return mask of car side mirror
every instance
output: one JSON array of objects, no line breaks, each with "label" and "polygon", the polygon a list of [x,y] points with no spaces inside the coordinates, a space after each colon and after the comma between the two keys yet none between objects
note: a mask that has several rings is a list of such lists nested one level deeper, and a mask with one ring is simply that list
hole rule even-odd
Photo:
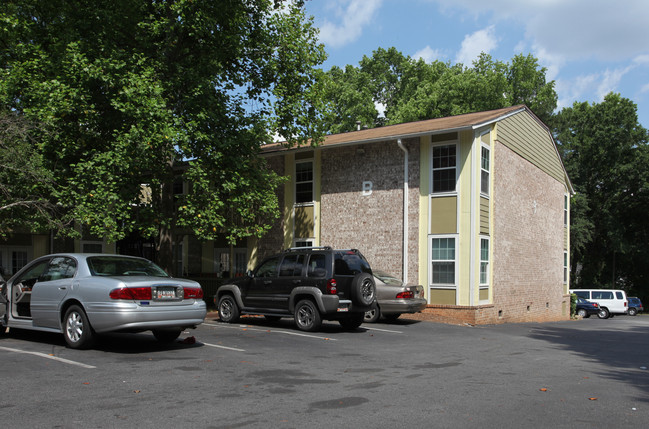
[{"label": "car side mirror", "polygon": [[246,273],[246,275],[250,278],[254,278],[254,275],[252,271],[251,270],[247,270]]}]

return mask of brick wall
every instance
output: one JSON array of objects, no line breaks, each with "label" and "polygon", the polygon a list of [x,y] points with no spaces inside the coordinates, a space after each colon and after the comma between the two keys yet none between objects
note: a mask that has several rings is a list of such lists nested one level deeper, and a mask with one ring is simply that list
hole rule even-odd
[{"label": "brick wall", "polygon": [[[321,211],[321,244],[339,248],[358,248],[374,268],[390,272],[398,277],[402,277],[404,154],[395,141],[388,141],[355,146],[348,146],[323,150],[322,156]],[[418,250],[419,139],[410,139],[403,142],[409,151],[409,257],[408,272],[409,282],[418,282]],[[373,185],[372,195],[362,196],[362,185],[363,181],[371,181]]]},{"label": "brick wall", "polygon": [[497,323],[512,322],[565,320],[569,318],[569,298],[563,295],[563,250],[564,240],[563,207],[564,189],[563,185],[500,143],[496,141],[493,178],[494,182],[494,210],[493,253],[492,257],[494,303],[490,319]]}]

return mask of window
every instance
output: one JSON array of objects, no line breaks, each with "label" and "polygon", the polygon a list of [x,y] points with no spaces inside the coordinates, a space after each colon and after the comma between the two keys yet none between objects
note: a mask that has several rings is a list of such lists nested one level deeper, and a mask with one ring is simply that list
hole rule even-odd
[{"label": "window", "polygon": [[218,278],[241,277],[247,272],[247,250],[244,248],[215,248],[215,266],[214,268]]},{"label": "window", "polygon": [[308,271],[308,277],[324,277],[326,274],[326,256],[323,254],[315,253],[310,256]]},{"label": "window", "polygon": [[564,195],[564,227],[567,227],[568,225],[569,212],[568,195]]},{"label": "window", "polygon": [[28,260],[28,256],[26,251],[12,251],[12,257],[11,264],[12,274],[16,273],[27,264]]},{"label": "window", "polygon": [[563,272],[563,283],[566,284],[568,283],[568,252],[566,251],[564,251],[564,255]]},{"label": "window", "polygon": [[295,166],[295,201],[297,204],[304,203],[309,203],[313,201],[313,161],[307,161],[305,162],[297,162]]},{"label": "window", "polygon": [[269,259],[262,263],[262,265],[258,268],[256,273],[256,277],[277,277],[278,271],[279,257],[274,257]]},{"label": "window", "polygon": [[480,254],[480,287],[485,286],[489,284],[489,270],[488,272],[489,264],[489,240],[484,238],[481,239]]},{"label": "window", "polygon": [[592,299],[594,300],[609,299],[614,299],[614,297],[613,292],[607,291],[592,291]]},{"label": "window", "polygon": [[433,181],[432,188],[434,193],[455,192],[456,188],[456,147],[455,143],[450,145],[441,145],[433,147],[432,174]]},{"label": "window", "polygon": [[455,285],[455,270],[456,266],[455,257],[455,238],[449,238],[433,238],[432,241],[431,253],[432,273],[432,284],[437,285],[446,285],[451,286]]},{"label": "window", "polygon": [[76,271],[76,261],[70,258],[64,257],[54,257],[51,261],[45,273],[40,276],[40,281],[52,281],[54,280],[72,278]]},{"label": "window", "polygon": [[295,241],[295,243],[294,247],[313,247],[313,240],[307,240],[299,239]]},{"label": "window", "polygon": [[305,255],[301,254],[299,255],[289,255],[284,258],[281,264],[279,274],[280,277],[298,277],[302,275],[302,270],[304,263]]},{"label": "window", "polygon": [[486,196],[490,195],[489,194],[489,185],[490,163],[489,165],[490,159],[490,149],[482,145],[481,150],[481,193]]}]

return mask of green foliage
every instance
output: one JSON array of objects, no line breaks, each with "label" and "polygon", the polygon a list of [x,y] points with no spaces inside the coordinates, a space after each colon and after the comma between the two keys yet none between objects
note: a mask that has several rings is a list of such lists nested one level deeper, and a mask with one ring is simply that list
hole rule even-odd
[{"label": "green foliage", "polygon": [[571,206],[572,277],[575,282],[572,286],[593,287],[603,286],[629,288],[634,287],[646,287],[649,280],[649,251],[646,244],[649,240],[649,170],[649,132],[638,123],[636,104],[618,94],[610,93],[600,104],[576,103],[570,108],[563,109],[553,120],[554,131],[565,166],[577,193]]},{"label": "green foliage", "polygon": [[[421,59],[416,61],[392,48],[388,49],[378,48],[371,57],[364,56],[357,68],[349,65],[343,70],[335,66],[326,73],[329,80],[325,97],[333,107],[325,122],[330,132],[334,133],[354,130],[357,120],[370,127],[408,122],[500,108],[518,104],[527,104],[543,121],[549,121],[556,106],[557,98],[553,81],[545,82],[546,69],[541,67],[533,56],[516,55],[509,64],[493,60],[491,56],[483,54],[469,67],[459,64],[454,65],[437,61],[427,63]],[[385,107],[384,117],[379,115],[377,106]]]},{"label": "green foliage", "polygon": [[[65,218],[87,226],[91,233],[115,241],[134,231],[153,236],[165,236],[176,227],[191,228],[200,238],[212,238],[225,231],[230,240],[262,233],[279,213],[274,190],[280,180],[257,155],[261,144],[270,141],[275,132],[296,143],[318,142],[322,135],[320,123],[323,87],[321,72],[314,68],[325,60],[324,48],[316,42],[317,32],[299,3],[266,0],[236,1],[186,0],[133,2],[129,0],[68,2],[64,0],[7,0],[0,7],[0,105],[19,115],[41,123],[48,132],[35,132],[36,150],[51,175],[51,197],[65,212]],[[189,184],[189,195],[173,197],[173,183],[182,175]]]}]

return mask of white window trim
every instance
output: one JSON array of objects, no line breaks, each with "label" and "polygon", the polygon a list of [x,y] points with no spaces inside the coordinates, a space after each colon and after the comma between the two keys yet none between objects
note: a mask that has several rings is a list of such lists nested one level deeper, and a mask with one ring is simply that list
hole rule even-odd
[{"label": "white window trim", "polygon": [[569,204],[570,200],[569,198],[569,194],[565,193],[567,194],[564,194],[564,201],[563,205],[564,205],[563,209],[564,215],[564,228],[568,228],[570,221],[570,216],[569,209],[570,205]]},{"label": "white window trim", "polygon": [[[492,155],[491,147],[483,142],[481,138],[483,134],[489,134],[488,132],[480,135],[480,153],[479,160],[480,172],[479,183],[480,195],[485,198],[489,199],[491,192],[491,185],[492,177],[491,179],[492,161],[491,157]],[[490,169],[486,170],[482,168],[482,148],[488,149],[489,154],[489,168]],[[488,181],[487,194],[482,191],[482,171],[486,171],[488,175]]]},{"label": "white window trim", "polygon": [[[458,234],[436,234],[428,236],[428,262],[429,266],[428,271],[428,283],[429,289],[449,289],[456,290],[458,285],[459,266],[458,247]],[[434,262],[432,258],[432,243],[433,239],[442,239],[445,238],[453,238],[455,242],[455,253],[453,262],[455,267],[454,278],[454,282],[452,285],[446,284],[433,284],[432,279],[433,275],[432,264]]]},{"label": "white window trim", "polygon": [[295,238],[293,241],[293,247],[298,247],[297,243],[300,242],[309,242],[309,246],[304,246],[307,247],[314,247],[315,245],[315,239],[313,238]]},{"label": "white window trim", "polygon": [[[294,206],[298,207],[305,206],[313,206],[315,202],[315,162],[313,158],[309,158],[305,159],[294,160],[293,173],[294,180],[293,187],[293,196]],[[311,185],[312,200],[307,202],[297,202],[297,187],[298,183],[308,183],[308,181],[297,182],[297,164],[302,163],[307,163],[307,162],[311,163],[312,174]]]},{"label": "white window trim", "polygon": [[566,285],[569,283],[569,279],[570,275],[569,268],[570,264],[569,263],[569,252],[566,250],[564,250],[563,255],[564,255],[563,266],[563,284]]},{"label": "white window trim", "polygon": [[[491,241],[489,236],[480,235],[479,240],[480,240],[479,253],[480,251],[479,260],[479,289],[488,289],[491,283],[491,277],[490,273],[491,269]],[[487,262],[487,273],[486,271],[487,276],[486,283],[481,282],[481,270],[483,262]],[[483,240],[487,241],[488,255],[488,259],[485,261],[482,258],[482,242]]]},{"label": "white window trim", "polygon": [[[459,179],[459,161],[461,157],[459,139],[454,139],[456,140],[443,141],[431,143],[430,156],[429,162],[430,168],[429,190],[430,190],[429,194],[432,198],[437,197],[454,196],[458,195]],[[433,160],[434,148],[440,146],[450,146],[455,145],[456,156],[455,175],[455,191],[436,192],[438,193],[433,192],[434,186],[434,175]]]}]

